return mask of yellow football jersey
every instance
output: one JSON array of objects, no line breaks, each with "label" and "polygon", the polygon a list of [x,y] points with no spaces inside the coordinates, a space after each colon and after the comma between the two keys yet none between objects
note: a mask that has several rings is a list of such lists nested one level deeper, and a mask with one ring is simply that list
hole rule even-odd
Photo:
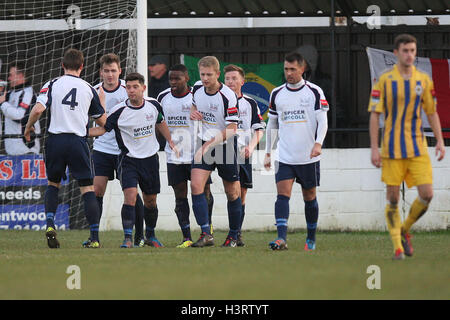
[{"label": "yellow football jersey", "polygon": [[421,155],[427,152],[427,144],[423,132],[421,116],[422,108],[427,115],[436,113],[436,102],[433,82],[427,74],[413,67],[412,75],[410,79],[404,79],[398,70],[397,65],[393,65],[395,66],[381,75],[379,80],[373,87],[371,94],[368,111],[371,112],[376,112],[384,114],[384,127],[381,144],[382,145],[381,156],[385,158],[398,159],[416,157]]}]

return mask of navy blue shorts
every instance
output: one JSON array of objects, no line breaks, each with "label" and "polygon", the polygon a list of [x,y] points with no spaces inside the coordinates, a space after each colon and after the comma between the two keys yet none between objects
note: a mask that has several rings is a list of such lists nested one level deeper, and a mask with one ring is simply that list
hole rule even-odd
[{"label": "navy blue shorts", "polygon": [[[101,152],[93,149],[92,157],[94,166],[94,170],[95,176],[104,176],[108,177],[108,180],[114,180],[114,176],[118,177],[118,173],[117,168],[119,159],[119,155],[117,155]],[[113,173],[116,172],[116,175]]]},{"label": "navy blue shorts", "polygon": [[[236,138],[228,140],[227,144],[219,145],[215,146],[213,149],[208,151],[202,158],[201,163],[195,163],[195,160],[193,160],[192,165],[192,169],[197,168],[210,171],[214,171],[217,167],[219,176],[224,180],[231,182],[239,180],[239,166],[237,162],[237,147]],[[205,143],[203,140],[201,144]]]},{"label": "navy blue shorts", "polygon": [[[192,165],[190,164],[179,164],[167,163],[167,169],[168,185],[171,186],[175,186],[179,184],[179,183],[186,182],[191,179],[191,169]],[[207,184],[211,184],[212,182],[211,177],[210,175],[206,183]]]},{"label": "navy blue shorts", "polygon": [[252,188],[252,167],[251,163],[244,163],[246,164],[241,164],[239,165],[239,169],[240,183],[242,188]]},{"label": "navy blue shorts", "polygon": [[151,194],[156,194],[160,193],[159,161],[158,153],[150,157],[141,159],[129,157],[125,155],[120,155],[118,168],[119,178],[123,190],[129,188],[135,188],[139,185],[143,193],[150,195]]},{"label": "navy blue shorts", "polygon": [[284,180],[291,179],[295,178],[295,181],[301,185],[303,189],[310,189],[316,187],[320,185],[320,161],[308,164],[302,165],[291,165],[276,161],[275,164],[275,177],[277,182]]},{"label": "navy blue shorts", "polygon": [[[46,140],[45,145],[44,158],[48,180],[55,183],[60,183],[62,178],[66,178],[66,168],[68,167],[73,178],[79,182],[82,180],[88,181],[93,179],[94,175],[92,161],[88,143],[86,137],[80,137],[74,134],[49,134]],[[92,185],[93,182],[85,184],[86,185]]]}]

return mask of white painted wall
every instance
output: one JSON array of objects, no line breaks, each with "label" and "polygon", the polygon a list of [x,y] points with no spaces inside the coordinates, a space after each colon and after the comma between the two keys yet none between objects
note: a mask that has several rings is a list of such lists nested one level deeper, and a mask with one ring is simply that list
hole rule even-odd
[{"label": "white painted wall", "polygon": [[[384,208],[386,203],[384,185],[381,181],[381,170],[373,167],[370,162],[370,149],[325,149],[321,163],[321,185],[318,189],[319,215],[319,228],[323,230],[385,230]],[[276,190],[273,172],[267,172],[261,166],[265,151],[259,151],[254,157],[254,169],[253,176],[254,188],[249,190],[247,196],[246,213],[243,229],[275,230],[274,205],[276,197]],[[428,211],[412,228],[424,230],[447,229],[450,225],[450,147],[446,147],[447,156],[442,162],[435,161],[434,148],[428,148],[432,160],[434,184],[434,198]],[[161,192],[158,196],[159,217],[156,229],[171,230],[179,230],[177,219],[174,211],[175,203],[172,189],[167,186],[167,176],[164,152],[159,152],[160,164]],[[123,198],[119,183],[116,179],[108,184],[104,200],[102,220],[100,226],[102,230],[122,230],[120,213]],[[212,172],[213,183],[211,187],[214,198],[213,224],[216,229],[228,229],[228,219],[226,209],[226,199],[222,183],[216,172]],[[306,228],[303,203],[300,186],[295,184],[290,202],[289,228]],[[416,189],[405,190],[405,201],[400,201],[400,210],[404,219],[408,213],[409,207],[417,195]],[[191,229],[199,229],[191,209]]]}]

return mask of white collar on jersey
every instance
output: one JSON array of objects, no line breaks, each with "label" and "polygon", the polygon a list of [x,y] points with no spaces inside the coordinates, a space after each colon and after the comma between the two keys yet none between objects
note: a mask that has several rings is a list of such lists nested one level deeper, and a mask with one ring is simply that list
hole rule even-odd
[{"label": "white collar on jersey", "polygon": [[287,83],[287,87],[291,89],[298,89],[304,85],[305,85],[305,81],[304,79],[300,79],[302,80],[297,83],[293,84]]}]

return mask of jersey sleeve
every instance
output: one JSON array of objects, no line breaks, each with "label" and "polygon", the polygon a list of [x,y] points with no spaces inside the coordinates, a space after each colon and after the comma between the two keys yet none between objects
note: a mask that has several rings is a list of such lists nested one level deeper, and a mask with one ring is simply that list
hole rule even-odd
[{"label": "jersey sleeve", "polygon": [[327,101],[323,91],[320,87],[316,86],[316,89],[318,93],[319,97],[318,96],[318,101],[316,101],[315,111],[322,111],[326,112],[329,110],[329,106],[328,101]]},{"label": "jersey sleeve", "polygon": [[45,107],[47,108],[50,107],[51,103],[51,88],[53,84],[53,81],[48,81],[48,82],[44,84],[44,85],[39,92],[39,94],[36,102],[41,104]]},{"label": "jersey sleeve", "polygon": [[104,127],[107,132],[109,132],[114,129],[118,129],[118,120],[121,114],[125,108],[125,106],[122,106],[109,115],[107,119]]},{"label": "jersey sleeve", "polygon": [[236,95],[232,92],[226,96],[223,94],[225,110],[225,121],[227,126],[232,123],[236,123],[236,125],[239,121],[239,114],[238,103]]},{"label": "jersey sleeve", "polygon": [[269,104],[269,108],[268,117],[271,118],[278,118],[278,115],[276,107],[275,98],[278,92],[278,90],[273,90],[270,95]]},{"label": "jersey sleeve", "polygon": [[163,122],[165,119],[163,110],[161,104],[156,100],[150,100],[150,103],[152,103],[156,109],[158,113],[156,122],[157,124]]},{"label": "jersey sleeve", "polygon": [[379,78],[381,79],[377,82],[376,82],[372,89],[370,97],[370,100],[368,110],[370,112],[384,113],[385,111],[384,99],[385,95],[383,82],[384,82],[383,78]]},{"label": "jersey sleeve", "polygon": [[33,106],[36,101],[36,97],[35,95],[32,87],[27,87],[24,89],[24,93],[22,98],[19,102],[19,107],[23,108],[23,109],[27,110],[31,107],[33,107]]},{"label": "jersey sleeve", "polygon": [[422,98],[422,103],[424,111],[427,115],[428,115],[432,114],[436,112],[436,96],[433,81],[427,76],[426,78],[424,92]]},{"label": "jersey sleeve", "polygon": [[251,129],[256,130],[263,130],[265,127],[265,123],[260,113],[259,107],[258,106],[255,100],[251,99],[248,100],[251,106],[252,111],[251,122]]},{"label": "jersey sleeve", "polygon": [[99,97],[97,91],[93,88],[91,88],[93,96],[91,100],[91,103],[88,111],[88,115],[96,119],[103,115],[105,112],[105,111],[102,105],[101,105]]}]

